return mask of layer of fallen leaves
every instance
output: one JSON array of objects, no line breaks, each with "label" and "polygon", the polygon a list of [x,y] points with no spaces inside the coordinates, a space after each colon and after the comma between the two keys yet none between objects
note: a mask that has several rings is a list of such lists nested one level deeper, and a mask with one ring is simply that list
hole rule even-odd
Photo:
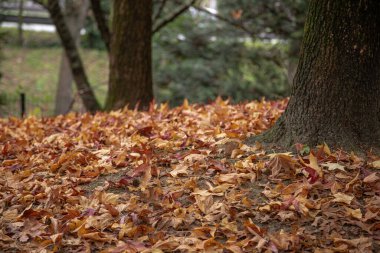
[{"label": "layer of fallen leaves", "polygon": [[380,228],[380,187],[380,158],[373,156],[363,159],[340,150],[332,152],[325,144],[308,153],[301,145],[299,154],[267,152],[258,145],[252,147],[243,144],[243,140],[270,127],[284,110],[287,101],[257,102],[235,105],[219,99],[209,105],[189,105],[185,100],[184,105],[170,110],[167,105],[153,106],[147,113],[128,110],[105,113],[61,116],[54,118],[37,119],[32,117],[22,120],[13,118],[0,120],[0,252],[187,252],[191,251],[222,252],[276,252],[291,251],[314,252],[364,252],[379,251]]}]

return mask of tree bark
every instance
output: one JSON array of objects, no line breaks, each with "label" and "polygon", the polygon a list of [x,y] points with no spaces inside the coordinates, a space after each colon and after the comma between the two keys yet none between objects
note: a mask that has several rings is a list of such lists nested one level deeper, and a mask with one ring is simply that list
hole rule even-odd
[{"label": "tree bark", "polygon": [[303,42],[299,64],[292,88],[291,97],[287,109],[277,122],[274,127],[256,139],[267,142],[276,142],[286,147],[296,143],[313,145],[325,142],[330,145],[351,150],[361,150],[371,147],[379,148],[380,142],[380,14],[380,0],[311,0],[307,17]]},{"label": "tree bark", "polygon": [[103,41],[104,41],[106,48],[109,53],[110,50],[110,44],[111,36],[107,22],[105,18],[105,16],[102,10],[100,0],[91,0],[91,5],[95,20]]},{"label": "tree bark", "polygon": [[110,65],[109,88],[106,104],[106,110],[118,109],[128,105],[131,109],[138,104],[142,109],[146,109],[153,98],[152,73],[151,37],[152,23],[152,0],[142,0],[138,1],[132,0],[126,0],[124,1],[113,1],[113,11],[112,32],[110,58]]},{"label": "tree bark", "polygon": [[[73,98],[72,85],[73,77],[71,71],[70,64],[66,56],[65,50],[63,50],[61,60],[58,85],[56,94],[55,105],[55,115],[64,114],[69,112],[71,107]],[[69,29],[77,47],[79,47],[80,39],[80,32],[83,27],[86,16],[89,6],[89,0],[66,0],[65,3],[65,11],[64,9],[66,23]]]},{"label": "tree bark", "polygon": [[100,109],[100,106],[90,85],[81,59],[76,45],[74,40],[67,26],[63,15],[59,5],[59,1],[53,0],[48,0],[47,4],[46,6],[51,16],[51,18],[56,28],[58,34],[61,40],[62,46],[64,47],[68,60],[69,60],[72,73],[77,86],[78,92],[87,110],[91,112],[95,112]]},{"label": "tree bark", "polygon": [[18,17],[18,42],[21,47],[24,45],[23,27],[23,20],[24,4],[24,0],[19,0]]}]

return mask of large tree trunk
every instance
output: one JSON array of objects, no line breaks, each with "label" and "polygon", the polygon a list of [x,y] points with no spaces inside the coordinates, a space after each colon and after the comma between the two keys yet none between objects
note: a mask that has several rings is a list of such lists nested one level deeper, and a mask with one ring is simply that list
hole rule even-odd
[{"label": "large tree trunk", "polygon": [[74,40],[65,22],[64,17],[61,10],[59,5],[59,1],[55,0],[48,0],[47,4],[46,6],[51,16],[51,18],[56,28],[58,34],[60,38],[68,59],[69,60],[72,73],[77,86],[78,92],[87,110],[91,112],[94,112],[100,109],[99,105],[89,83],[84,67]]},{"label": "large tree trunk", "polygon": [[128,105],[132,108],[139,103],[141,109],[147,108],[150,102],[153,98],[151,56],[151,41],[152,19],[152,0],[142,0],[138,1],[132,0],[127,0],[123,1],[113,1],[113,14],[110,62],[109,90],[106,105],[106,109],[118,109]]},{"label": "large tree trunk", "polygon": [[302,143],[312,145],[325,142],[330,145],[355,150],[360,148],[379,147],[380,143],[380,0],[311,0],[305,26],[305,30],[299,65],[294,81],[290,100],[287,109],[277,122],[274,127],[257,139],[269,142],[276,142],[286,146],[296,143]]},{"label": "large tree trunk", "polygon": [[[60,67],[58,85],[56,94],[55,105],[55,115],[64,114],[68,112],[72,104],[73,97],[72,86],[73,77],[71,71],[70,64],[68,60],[64,49],[61,58],[61,62]],[[77,47],[79,47],[80,39],[80,32],[84,24],[86,16],[89,6],[89,0],[66,0],[64,14],[65,12],[65,20]]]}]

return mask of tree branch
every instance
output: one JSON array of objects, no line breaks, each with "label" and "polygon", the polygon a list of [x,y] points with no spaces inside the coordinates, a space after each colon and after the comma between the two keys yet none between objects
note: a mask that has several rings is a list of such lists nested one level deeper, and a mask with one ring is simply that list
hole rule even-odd
[{"label": "tree branch", "polygon": [[188,10],[188,8],[192,6],[196,1],[197,0],[192,0],[190,3],[183,6],[174,13],[169,17],[165,19],[152,30],[152,35],[153,35],[164,27],[168,24],[172,22],[183,13]]},{"label": "tree branch", "polygon": [[214,13],[208,10],[198,6],[195,5],[191,6],[201,12],[203,12],[220,20],[243,31],[247,34],[252,37],[254,37],[255,33],[250,30],[242,24],[241,24],[234,22],[231,20],[216,13]]},{"label": "tree branch", "polygon": [[34,2],[41,5],[42,7],[46,7],[46,1],[40,0],[33,0],[33,2]]},{"label": "tree branch", "polygon": [[101,7],[100,0],[91,0],[91,5],[92,9],[96,22],[98,29],[100,32],[102,39],[105,44],[107,51],[110,52],[110,46],[111,34],[108,26],[103,12]]},{"label": "tree branch", "polygon": [[162,0],[158,10],[156,14],[153,19],[153,25],[155,24],[158,19],[159,19],[161,15],[165,5],[166,5],[167,1],[168,0]]}]

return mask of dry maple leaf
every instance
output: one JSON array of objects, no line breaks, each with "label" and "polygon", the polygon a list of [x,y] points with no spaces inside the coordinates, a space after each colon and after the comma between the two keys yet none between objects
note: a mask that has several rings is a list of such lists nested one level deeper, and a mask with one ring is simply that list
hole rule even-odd
[{"label": "dry maple leaf", "polygon": [[269,162],[268,166],[271,170],[271,177],[274,178],[288,179],[293,177],[295,175],[296,171],[295,167],[296,163],[293,159],[290,153],[275,153],[277,154],[273,154],[267,155],[271,158]]}]

